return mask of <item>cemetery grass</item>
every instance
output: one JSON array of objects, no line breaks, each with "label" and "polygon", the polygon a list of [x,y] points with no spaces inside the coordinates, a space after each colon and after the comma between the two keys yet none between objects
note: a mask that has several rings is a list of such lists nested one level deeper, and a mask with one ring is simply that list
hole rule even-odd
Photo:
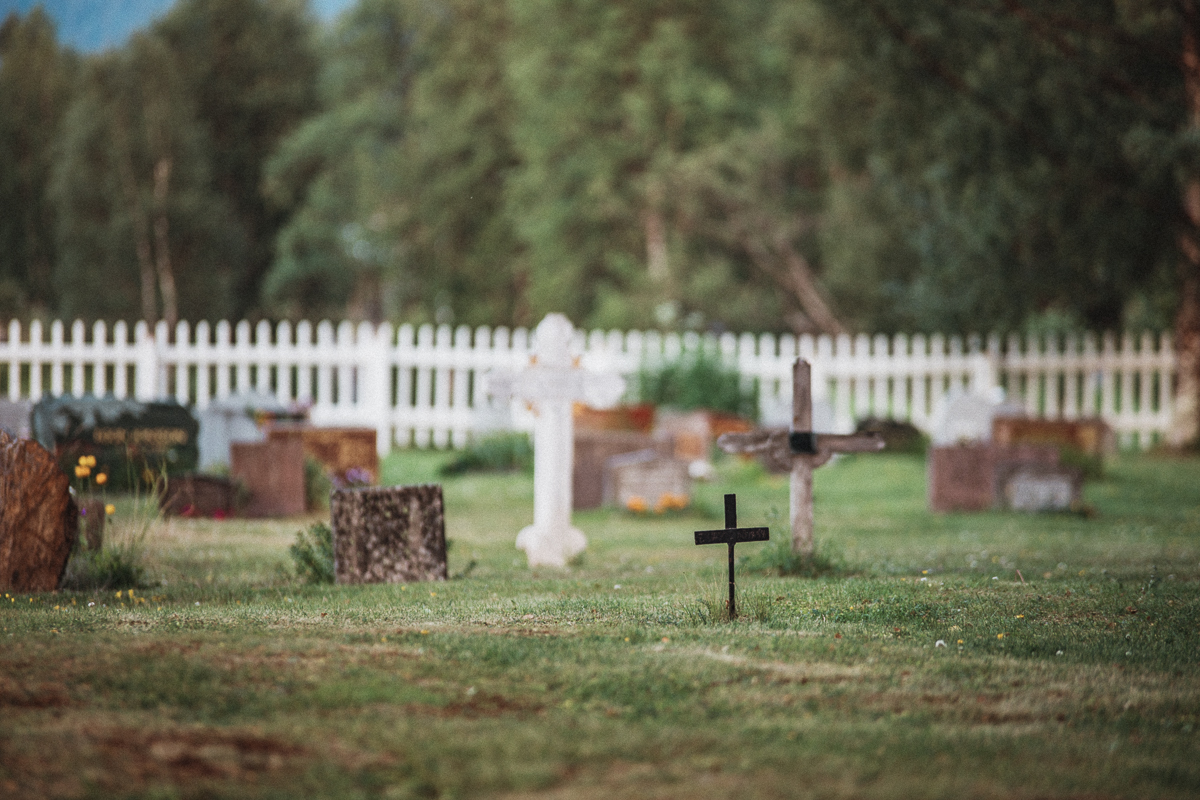
[{"label": "cemetery grass", "polygon": [[[469,475],[445,481],[451,574],[467,573],[446,583],[385,586],[302,585],[289,575],[288,545],[315,517],[282,521],[171,520],[158,525],[144,543],[147,585],[131,591],[0,596],[0,797],[79,797],[600,797],[1051,798],[1197,797],[1200,790],[1200,460],[1123,457],[1085,491],[1091,515],[932,515],[924,510],[924,463],[915,457],[846,457],[816,472],[816,531],[834,572],[813,580],[739,572],[739,619],[730,625],[712,620],[726,589],[724,548],[692,546],[692,530],[720,526],[721,494],[737,491],[741,525],[767,524],[776,540],[784,538],[787,481],[733,459],[719,464],[719,480],[698,488],[699,513],[643,518],[607,509],[576,514],[590,549],[569,571],[528,570],[511,542],[532,513],[532,483],[529,475]],[[394,453],[383,465],[387,482],[431,482],[447,453]],[[773,543],[738,546],[744,557]]]}]

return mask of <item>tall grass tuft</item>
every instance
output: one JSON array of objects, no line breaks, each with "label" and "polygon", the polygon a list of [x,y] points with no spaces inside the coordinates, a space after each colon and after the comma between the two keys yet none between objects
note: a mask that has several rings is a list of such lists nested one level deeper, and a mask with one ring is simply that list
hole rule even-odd
[{"label": "tall grass tuft", "polygon": [[294,563],[297,575],[307,584],[331,584],[335,582],[335,575],[332,530],[328,525],[319,522],[310,526],[307,530],[298,531],[296,541],[288,549]]},{"label": "tall grass tuft", "polygon": [[60,585],[64,590],[89,591],[142,588],[148,585],[147,571],[143,563],[146,540],[151,532],[163,522],[159,499],[166,492],[167,477],[164,471],[156,475],[146,469],[144,476],[147,488],[139,481],[131,481],[134,491],[129,504],[118,512],[116,505],[105,509],[107,513],[103,546],[96,550],[87,549],[77,540]]},{"label": "tall grass tuft", "polygon": [[842,576],[851,573],[842,554],[829,546],[818,542],[813,554],[805,555],[795,553],[791,547],[791,541],[789,536],[772,540],[762,548],[758,548],[753,555],[740,558],[738,562],[740,567],[748,571],[767,575],[814,578],[826,576]]}]

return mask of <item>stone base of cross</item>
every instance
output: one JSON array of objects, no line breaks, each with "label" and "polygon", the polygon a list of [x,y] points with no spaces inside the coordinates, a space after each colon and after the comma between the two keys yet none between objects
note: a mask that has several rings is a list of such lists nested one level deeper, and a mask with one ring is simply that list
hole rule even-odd
[{"label": "stone base of cross", "polygon": [[534,352],[527,367],[516,373],[490,373],[487,377],[487,390],[493,397],[525,401],[534,414],[534,522],[519,532],[515,545],[526,552],[529,566],[565,566],[569,560],[583,551],[587,544],[584,534],[571,524],[574,443],[573,422],[573,402],[582,401],[596,407],[611,406],[619,400],[625,389],[625,381],[620,375],[585,371],[571,351],[575,328],[564,315],[551,313],[535,329]]},{"label": "stone base of cross", "polygon": [[819,434],[812,431],[811,365],[803,359],[797,359],[793,367],[793,422],[791,430],[780,428],[767,428],[744,434],[723,434],[716,442],[724,452],[768,455],[791,465],[790,488],[790,516],[793,553],[810,557],[814,551],[813,524],[813,469],[824,465],[835,453],[874,452],[883,449],[885,441],[873,434]]}]

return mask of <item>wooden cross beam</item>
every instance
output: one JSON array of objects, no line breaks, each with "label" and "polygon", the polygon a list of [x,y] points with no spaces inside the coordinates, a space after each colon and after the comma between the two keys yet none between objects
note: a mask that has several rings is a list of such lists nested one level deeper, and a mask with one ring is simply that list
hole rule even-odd
[{"label": "wooden cross beam", "polygon": [[742,542],[765,541],[769,540],[769,531],[768,527],[738,528],[736,518],[736,494],[726,494],[724,498],[725,506],[725,529],[697,531],[694,534],[696,545],[715,544],[724,543],[728,545],[728,574],[729,596],[728,604],[730,621],[736,620],[735,580],[734,567],[734,550],[736,543]]},{"label": "wooden cross beam", "polygon": [[793,366],[793,423],[791,429],[768,428],[742,434],[723,434],[716,442],[725,452],[759,454],[791,465],[790,496],[790,516],[793,552],[810,557],[814,553],[813,524],[812,470],[823,465],[836,453],[875,452],[884,448],[884,441],[875,434],[853,434],[847,435],[816,433],[812,431],[811,365],[803,359],[797,359]]}]

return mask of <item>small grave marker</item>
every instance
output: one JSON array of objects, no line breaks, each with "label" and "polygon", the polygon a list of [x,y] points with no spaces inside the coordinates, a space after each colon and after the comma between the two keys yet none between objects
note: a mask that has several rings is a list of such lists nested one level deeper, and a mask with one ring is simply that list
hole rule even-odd
[{"label": "small grave marker", "polygon": [[336,581],[340,584],[385,583],[403,583],[421,581],[443,581],[447,579],[446,548],[442,486],[430,484],[413,486],[375,487],[335,490],[331,498],[331,524],[334,544]]},{"label": "small grave marker", "polygon": [[793,365],[793,422],[791,430],[780,428],[766,428],[743,434],[736,433],[724,434],[716,442],[727,453],[757,453],[769,461],[791,463],[790,496],[790,516],[793,551],[804,556],[814,552],[813,529],[812,470],[823,465],[836,453],[875,452],[884,448],[884,440],[875,434],[831,434],[817,433],[812,430],[811,364],[798,358]]},{"label": "small grave marker", "polygon": [[695,531],[694,536],[695,545],[700,545],[725,543],[728,547],[728,574],[729,596],[728,605],[731,622],[736,618],[736,612],[734,558],[736,544],[742,542],[769,541],[769,531],[768,527],[738,528],[736,517],[736,494],[726,494],[724,498],[725,504],[725,529]]}]

